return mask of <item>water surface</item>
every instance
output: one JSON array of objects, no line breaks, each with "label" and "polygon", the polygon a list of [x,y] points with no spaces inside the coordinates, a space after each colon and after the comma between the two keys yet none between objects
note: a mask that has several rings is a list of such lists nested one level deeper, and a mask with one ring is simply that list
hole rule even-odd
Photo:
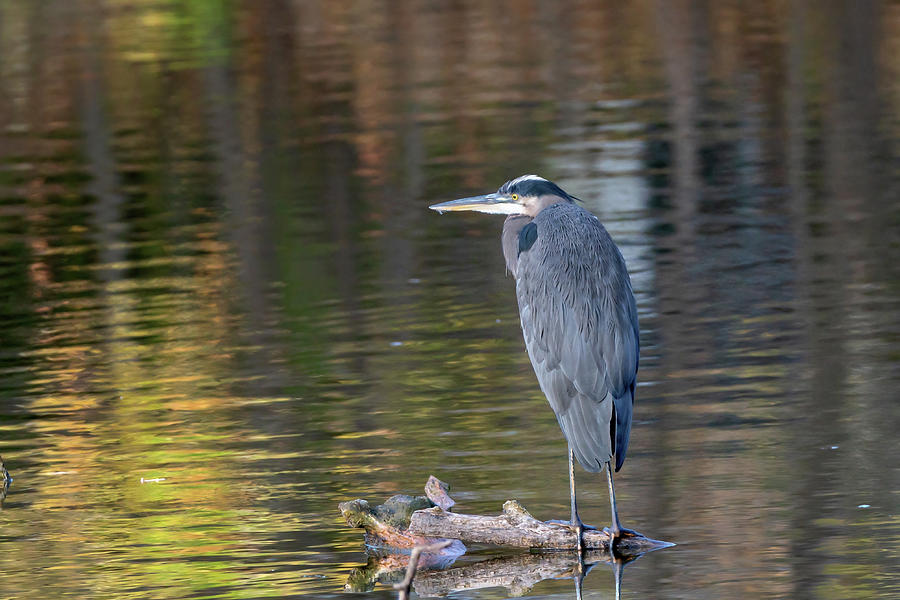
[{"label": "water surface", "polygon": [[[349,574],[367,562],[360,533],[344,527],[335,508],[340,501],[419,492],[430,473],[450,483],[460,511],[486,513],[515,497],[540,519],[565,518],[568,508],[564,440],[537,386],[521,340],[512,279],[504,273],[497,216],[435,214],[425,208],[434,202],[493,190],[509,178],[534,171],[557,181],[604,221],[628,260],[640,312],[642,352],[632,443],[616,485],[624,524],[679,545],[647,556],[625,568],[624,598],[894,598],[900,596],[900,464],[897,460],[900,375],[900,7],[895,3],[631,3],[249,2],[0,0],[0,451],[15,479],[0,512],[0,597],[247,598],[343,595]],[[604,481],[579,471],[581,517],[601,526],[609,519]],[[613,573],[600,566],[585,579],[585,596],[610,598]],[[529,597],[572,597],[571,580],[548,580],[527,591]],[[458,598],[506,598],[507,589],[456,592]],[[381,584],[360,599],[395,596]]]}]

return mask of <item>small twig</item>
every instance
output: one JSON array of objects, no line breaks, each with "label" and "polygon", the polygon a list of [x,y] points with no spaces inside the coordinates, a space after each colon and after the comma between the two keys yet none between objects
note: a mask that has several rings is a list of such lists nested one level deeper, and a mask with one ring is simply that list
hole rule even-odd
[{"label": "small twig", "polygon": [[451,545],[454,540],[445,540],[429,545],[418,545],[412,550],[406,574],[403,580],[392,587],[400,591],[398,595],[399,600],[408,600],[411,587],[417,568],[418,560],[421,553],[437,553]]}]

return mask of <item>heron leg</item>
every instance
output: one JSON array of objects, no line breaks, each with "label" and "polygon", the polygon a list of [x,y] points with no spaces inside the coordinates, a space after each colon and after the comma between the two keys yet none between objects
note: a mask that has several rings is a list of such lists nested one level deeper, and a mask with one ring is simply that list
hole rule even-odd
[{"label": "heron leg", "polygon": [[612,521],[611,531],[614,537],[618,538],[622,531],[618,515],[612,474],[611,461],[606,463],[609,495],[611,505]]},{"label": "heron leg", "polygon": [[624,537],[634,537],[641,534],[633,530],[622,527],[618,516],[617,507],[613,482],[611,462],[607,462],[607,475],[612,517],[612,526],[603,530],[609,534],[610,553],[615,561],[616,556],[614,550],[615,545],[618,540]]},{"label": "heron leg", "polygon": [[575,584],[576,600],[583,600],[582,588],[586,570],[582,554],[578,553],[578,564],[575,566],[573,579]]},{"label": "heron leg", "polygon": [[620,523],[618,515],[612,473],[611,461],[606,463],[609,495],[611,507],[612,519],[611,527],[609,530],[609,551],[611,556],[615,559],[615,553],[614,549],[617,540],[622,536],[623,530]]},{"label": "heron leg", "polygon": [[568,457],[568,463],[570,483],[571,519],[571,527],[575,530],[577,537],[577,549],[580,555],[584,551],[583,542],[583,536],[584,526],[577,513],[575,480],[574,463],[574,451],[569,446]]},{"label": "heron leg", "polygon": [[621,583],[624,566],[624,561],[620,558],[613,557],[613,564],[615,588],[615,599],[620,600],[621,596]]}]

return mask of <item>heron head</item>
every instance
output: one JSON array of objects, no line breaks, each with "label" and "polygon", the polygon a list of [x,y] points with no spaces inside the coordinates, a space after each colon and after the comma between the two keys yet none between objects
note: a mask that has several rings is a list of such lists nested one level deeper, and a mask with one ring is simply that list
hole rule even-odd
[{"label": "heron head", "polygon": [[533,217],[547,206],[561,202],[570,202],[577,200],[554,183],[537,175],[529,174],[506,182],[494,193],[455,200],[432,205],[428,207],[439,212],[450,211],[474,211],[492,214],[525,215]]}]

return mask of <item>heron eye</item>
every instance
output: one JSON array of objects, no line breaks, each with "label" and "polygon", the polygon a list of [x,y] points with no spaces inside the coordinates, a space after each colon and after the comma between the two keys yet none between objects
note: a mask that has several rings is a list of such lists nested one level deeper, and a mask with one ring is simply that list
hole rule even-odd
[{"label": "heron eye", "polygon": [[517,201],[519,198],[518,194],[512,194],[511,197],[513,201]]}]

